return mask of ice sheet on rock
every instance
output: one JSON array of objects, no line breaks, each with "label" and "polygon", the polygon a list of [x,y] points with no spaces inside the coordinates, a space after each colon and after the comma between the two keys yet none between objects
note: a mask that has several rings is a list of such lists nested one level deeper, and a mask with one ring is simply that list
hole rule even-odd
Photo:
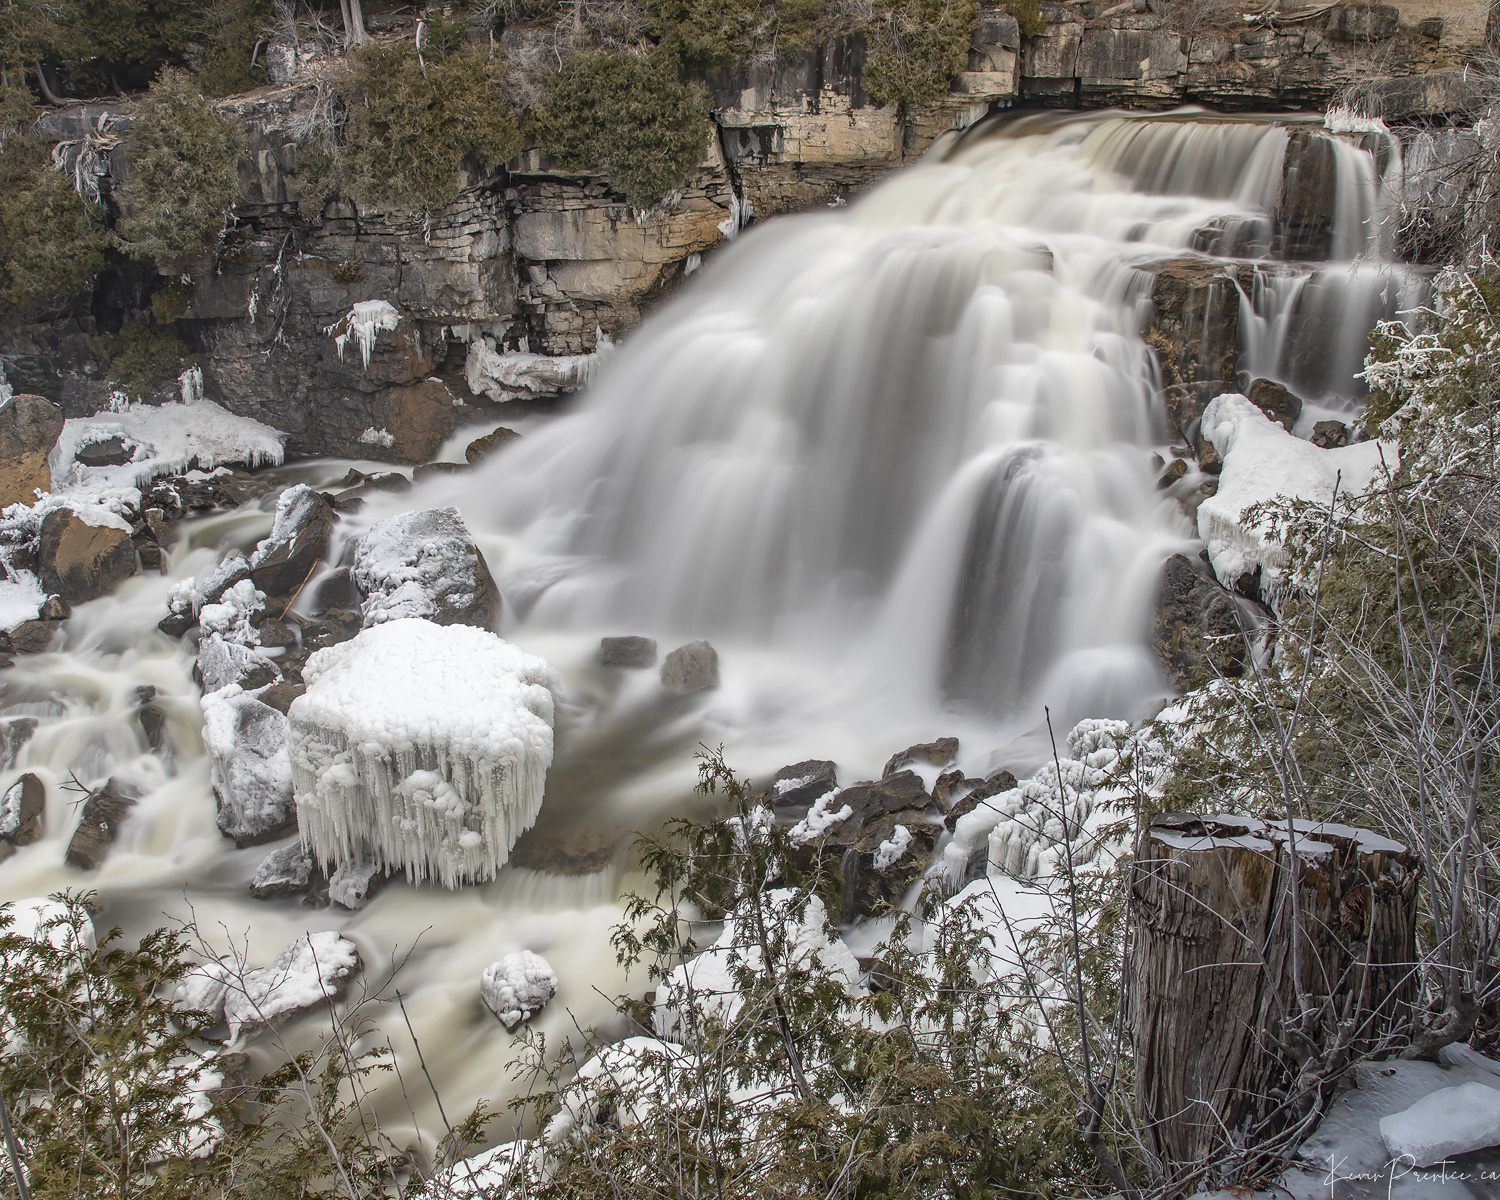
[{"label": "ice sheet on rock", "polygon": [[479,628],[409,619],[390,621],[364,630],[351,641],[317,651],[302,670],[308,689],[290,708],[292,768],[302,840],[323,864],[370,861],[404,871],[412,882],[434,877],[447,887],[494,877],[518,836],[536,820],[553,751],[552,723],[558,678],[548,663]]},{"label": "ice sheet on rock", "polygon": [[506,956],[488,967],[481,978],[480,991],[482,1000],[508,1030],[513,1030],[539,1010],[556,994],[558,983],[557,976],[546,959],[527,949]]},{"label": "ice sheet on rock", "polygon": [[370,360],[378,332],[395,330],[401,319],[398,310],[385,300],[369,300],[355,303],[347,314],[324,331],[333,335],[340,359],[344,356],[346,346],[352,339],[359,348],[364,369],[368,370]]},{"label": "ice sheet on rock", "polygon": [[523,397],[545,396],[578,389],[587,384],[599,362],[600,354],[565,356],[546,356],[522,352],[498,352],[491,338],[485,337],[470,342],[465,367],[466,381],[471,392],[500,403]]},{"label": "ice sheet on rock", "polygon": [[216,635],[244,646],[259,645],[260,635],[252,621],[265,609],[265,594],[257,590],[251,580],[243,579],[223,592],[218,603],[204,604],[199,610],[199,628],[205,636]]},{"label": "ice sheet on rock", "polygon": [[260,897],[287,894],[304,889],[312,882],[313,862],[300,841],[276,849],[266,856],[259,865],[251,885],[251,894]]},{"label": "ice sheet on rock", "polygon": [[288,828],[296,815],[289,750],[289,725],[286,716],[234,685],[204,695],[201,702],[204,714],[203,744],[210,757],[210,780],[219,804],[217,823],[222,832],[240,842],[262,840]]},{"label": "ice sheet on rock", "polygon": [[141,497],[139,490],[133,486],[116,486],[91,478],[78,483],[64,484],[54,472],[54,490],[40,495],[31,505],[16,503],[4,509],[2,523],[15,541],[33,541],[39,534],[42,521],[47,514],[59,508],[67,508],[86,525],[131,531],[130,516],[140,509]]},{"label": "ice sheet on rock", "polygon": [[7,631],[26,621],[36,618],[46,595],[36,575],[28,571],[11,569],[7,578],[0,581],[0,628]]},{"label": "ice sheet on rock", "polygon": [[285,949],[269,967],[235,972],[224,999],[224,1014],[233,1040],[243,1029],[269,1025],[286,1016],[336,996],[361,965],[355,944],[332,931],[305,934]]},{"label": "ice sheet on rock", "polygon": [[[764,971],[764,960],[751,901],[745,900],[734,910],[715,943],[690,961],[671,970],[657,991],[653,1023],[659,1037],[681,1040],[688,1030],[684,1019],[690,985],[699,1013],[730,1020],[744,1002],[735,976],[747,971],[756,976]],[[819,971],[840,983],[851,996],[858,991],[859,969],[856,957],[841,938],[828,932],[828,916],[821,898],[810,896],[800,918],[793,911],[798,894],[788,889],[773,889],[760,896],[763,920],[772,937],[786,939],[778,956],[784,965],[795,969]]]},{"label": "ice sheet on rock", "polygon": [[205,695],[233,685],[240,686],[257,674],[264,675],[268,667],[275,671],[269,659],[252,648],[235,641],[229,641],[215,634],[204,638],[200,641],[197,661]]},{"label": "ice sheet on rock", "polygon": [[330,877],[328,891],[330,901],[350,910],[357,910],[364,907],[377,883],[383,876],[383,870],[380,864],[368,862],[342,864]]},{"label": "ice sheet on rock", "polygon": [[492,618],[498,590],[456,507],[409,511],[377,523],[359,540],[350,572],[364,599],[362,610],[364,627],[414,616],[449,625],[458,617],[466,624],[488,624]]},{"label": "ice sheet on rock", "polygon": [[1331,501],[1336,477],[1342,494],[1360,493],[1379,477],[1381,452],[1393,473],[1397,466],[1397,452],[1394,444],[1371,442],[1324,450],[1287,432],[1242,395],[1226,393],[1211,401],[1204,413],[1200,430],[1224,461],[1216,495],[1204,499],[1198,509],[1198,525],[1218,579],[1231,587],[1241,575],[1262,567],[1262,588],[1273,594],[1284,558],[1264,523],[1247,522],[1243,515],[1252,505],[1294,498],[1325,505]]},{"label": "ice sheet on rock", "polygon": [[50,898],[32,898],[11,903],[4,907],[10,921],[4,932],[35,940],[44,938],[57,949],[81,948],[92,949],[96,946],[96,934],[92,923],[86,919],[75,933],[72,923],[65,923],[68,913],[67,906]]},{"label": "ice sheet on rock", "polygon": [[[117,412],[68,420],[50,457],[55,491],[66,491],[79,486],[138,488],[161,476],[181,474],[194,466],[208,471],[223,463],[253,467],[278,465],[283,461],[285,435],[253,419],[233,415],[209,400],[161,405],[131,404]],[[116,466],[88,467],[76,462],[75,455],[83,446],[116,438],[135,446],[132,461]]]},{"label": "ice sheet on rock", "polygon": [[1403,1111],[1383,1117],[1379,1123],[1381,1137],[1393,1159],[1409,1159],[1417,1168],[1426,1167],[1453,1156],[1500,1145],[1500,1089],[1477,1081],[1432,1092]]}]

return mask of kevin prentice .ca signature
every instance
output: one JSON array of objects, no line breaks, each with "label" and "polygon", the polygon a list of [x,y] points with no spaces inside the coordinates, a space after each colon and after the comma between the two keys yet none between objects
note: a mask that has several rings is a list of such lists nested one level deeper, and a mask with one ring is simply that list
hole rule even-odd
[{"label": "kevin prentice .ca signature", "polygon": [[1465,1184],[1472,1182],[1500,1183],[1500,1167],[1492,1167],[1457,1169],[1450,1159],[1419,1168],[1413,1157],[1405,1155],[1393,1159],[1377,1170],[1357,1172],[1343,1170],[1348,1159],[1329,1158],[1329,1168],[1325,1181],[1329,1186],[1331,1196],[1335,1195],[1333,1188],[1340,1182],[1365,1182],[1385,1185],[1387,1197],[1391,1195],[1398,1181]]}]

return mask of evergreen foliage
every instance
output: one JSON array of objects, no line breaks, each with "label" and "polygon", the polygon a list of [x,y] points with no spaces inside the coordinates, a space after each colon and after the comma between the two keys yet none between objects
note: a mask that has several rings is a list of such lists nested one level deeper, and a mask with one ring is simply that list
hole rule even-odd
[{"label": "evergreen foliage", "polygon": [[709,134],[706,103],[699,90],[681,80],[674,56],[662,50],[645,54],[592,51],[570,57],[550,85],[535,126],[543,144],[565,169],[602,173],[638,211],[647,209],[670,191],[684,184],[706,150]]},{"label": "evergreen foliage", "polygon": [[647,0],[646,8],[661,42],[675,50],[690,67],[713,67],[727,65],[769,52],[807,50],[816,44],[822,31],[823,0]]},{"label": "evergreen foliage", "polygon": [[116,228],[123,250],[136,257],[165,264],[196,256],[217,244],[228,210],[238,196],[237,165],[244,146],[244,131],[237,123],[223,118],[186,72],[170,68],[163,72],[142,102],[125,144],[131,172],[119,195],[124,213]]},{"label": "evergreen foliage", "polygon": [[970,38],[978,13],[975,0],[877,0],[871,35],[874,51],[864,69],[863,86],[880,103],[930,103],[948,94],[951,78],[966,68]]},{"label": "evergreen foliage", "polygon": [[343,136],[334,153],[336,177],[343,190],[362,205],[434,210],[455,198],[462,185],[460,170],[467,159],[488,172],[516,151],[520,133],[515,118],[498,92],[503,62],[448,38],[450,52],[444,54],[442,43],[420,57],[411,46],[365,45],[352,56],[352,66],[337,85],[349,113]]},{"label": "evergreen foliage", "polygon": [[157,387],[180,376],[182,371],[200,361],[170,326],[135,323],[124,326],[118,334],[100,334],[93,339],[93,349],[106,362],[108,383],[132,400],[141,400]]}]

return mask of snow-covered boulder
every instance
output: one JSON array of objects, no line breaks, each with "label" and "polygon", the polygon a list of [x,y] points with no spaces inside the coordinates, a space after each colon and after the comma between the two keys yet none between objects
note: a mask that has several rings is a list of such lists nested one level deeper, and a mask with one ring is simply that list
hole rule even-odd
[{"label": "snow-covered boulder", "polygon": [[485,631],[464,625],[440,626],[424,619],[404,619],[374,625],[350,641],[317,651],[302,669],[308,691],[290,705],[291,762],[302,841],[322,864],[375,862],[416,882],[434,877],[447,887],[493,878],[516,840],[536,820],[553,751],[554,693],[560,682],[549,664]]},{"label": "snow-covered boulder", "polygon": [[556,994],[558,983],[557,976],[546,959],[527,949],[506,956],[488,967],[481,978],[480,992],[483,1002],[509,1030],[513,1030],[539,1010]]},{"label": "snow-covered boulder", "polygon": [[332,931],[305,934],[285,949],[268,968],[233,971],[223,999],[224,1017],[233,1040],[244,1030],[270,1025],[290,1015],[340,995],[361,964],[355,944]]},{"label": "snow-covered boulder", "polygon": [[500,595],[483,556],[472,539],[456,507],[448,507],[406,512],[375,524],[358,544],[351,570],[352,579],[364,599],[361,610],[365,627],[410,617],[423,618],[439,625],[466,624],[488,629],[499,615]]},{"label": "snow-covered boulder", "polygon": [[1469,1082],[1430,1093],[1403,1111],[1383,1117],[1379,1122],[1380,1134],[1393,1159],[1407,1159],[1417,1168],[1427,1167],[1450,1157],[1500,1144],[1500,1090],[1479,1082]]},{"label": "snow-covered boulder", "polygon": [[1262,523],[1245,521],[1244,514],[1253,505],[1297,498],[1326,506],[1331,501],[1336,478],[1342,494],[1360,493],[1379,477],[1382,444],[1387,465],[1394,471],[1398,461],[1394,445],[1371,442],[1325,450],[1287,432],[1241,394],[1225,394],[1212,400],[1202,416],[1201,433],[1224,461],[1216,494],[1203,500],[1197,511],[1197,522],[1217,578],[1228,586],[1262,568],[1262,590],[1273,595],[1284,556]]},{"label": "snow-covered boulder", "polygon": [[218,802],[217,826],[241,848],[280,838],[294,827],[297,817],[293,795],[291,765],[288,753],[289,729],[287,717],[234,684],[203,696],[204,745],[210,756],[211,783]]},{"label": "snow-covered boulder", "polygon": [[336,514],[323,496],[307,486],[300,484],[286,490],[278,500],[270,534],[260,542],[250,560],[251,576],[256,587],[268,596],[284,598],[293,596],[307,580],[328,549]]},{"label": "snow-covered boulder", "polygon": [[273,899],[306,891],[312,882],[316,867],[304,846],[298,842],[273,850],[259,865],[250,887],[251,895],[258,899]]}]

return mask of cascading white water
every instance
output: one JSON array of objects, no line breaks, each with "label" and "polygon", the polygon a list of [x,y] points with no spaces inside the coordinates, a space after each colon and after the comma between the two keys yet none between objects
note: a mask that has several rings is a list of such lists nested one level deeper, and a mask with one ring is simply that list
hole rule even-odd
[{"label": "cascading white water", "polygon": [[[440,477],[403,496],[376,493],[343,537],[402,509],[456,503],[485,553],[506,598],[502,635],[551,660],[563,677],[555,758],[540,819],[558,846],[641,826],[684,800],[698,743],[724,743],[730,763],[757,776],[803,757],[835,758],[846,781],[869,775],[906,743],[957,733],[970,774],[1035,765],[1044,704],[1060,734],[1079,716],[1139,715],[1168,693],[1146,641],[1159,562],[1194,543],[1190,521],[1155,485],[1150,454],[1170,443],[1156,365],[1141,336],[1151,265],[1191,252],[1261,259],[1242,301],[1240,368],[1297,383],[1301,324],[1321,319],[1324,342],[1347,345],[1319,365],[1318,398],[1352,403],[1360,343],[1374,315],[1395,311],[1416,293],[1382,256],[1381,175],[1367,149],[1339,143],[1329,245],[1339,264],[1271,262],[1291,124],[1268,119],[1042,114],[972,131],[843,209],[774,220],[727,247],[609,361],[572,414],[542,425],[468,475]],[[265,849],[235,851],[217,832],[187,653],[153,630],[172,578],[140,578],[74,614],[65,651],[24,660],[5,677],[7,713],[34,712],[41,725],[12,770],[37,769],[49,783],[48,837],[0,865],[0,896],[20,898],[87,882],[132,932],[192,911],[211,941],[246,937],[258,966],[307,929],[339,929],[356,941],[373,979],[422,933],[416,964],[401,981],[408,1011],[450,1112],[481,1096],[503,1103],[510,1042],[478,1002],[478,979],[489,962],[521,947],[544,953],[559,974],[559,997],[537,1020],[554,1039],[609,1012],[599,996],[623,987],[606,934],[618,914],[615,873],[566,880],[507,865],[493,883],[453,892],[394,883],[358,914],[250,901],[245,889]],[[670,646],[706,635],[719,649],[724,686],[689,700],[666,697],[652,672],[606,673],[596,666],[599,636],[637,632]],[[87,880],[59,865],[75,818],[62,788],[71,771],[87,787],[124,774],[144,795],[102,872]],[[251,546],[270,518],[256,510],[194,523],[172,575],[204,574],[211,546]],[[132,690],[154,684],[173,711],[174,762],[150,754],[127,713]],[[424,1092],[384,1091],[382,1114],[399,1127],[410,1099],[425,1130],[439,1127]],[[298,468],[318,484],[344,471],[318,464]],[[407,1055],[399,1013],[386,1023]]]}]

